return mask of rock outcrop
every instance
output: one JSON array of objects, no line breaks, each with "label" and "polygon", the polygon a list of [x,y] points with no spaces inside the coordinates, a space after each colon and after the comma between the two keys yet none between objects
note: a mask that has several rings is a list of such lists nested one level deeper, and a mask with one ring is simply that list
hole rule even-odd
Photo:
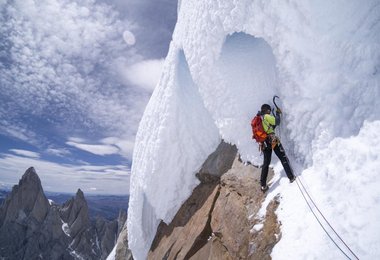
[{"label": "rock outcrop", "polygon": [[[15,185],[10,194],[3,203],[0,209],[0,256],[9,259],[26,259],[25,256],[31,257],[28,259],[37,259],[40,255],[45,256],[43,249],[46,249],[47,244],[44,241],[57,238],[63,236],[56,229],[52,228],[55,232],[50,232],[50,228],[45,225],[48,221],[54,228],[56,223],[54,216],[58,216],[54,212],[50,212],[50,206],[48,201],[43,192],[40,179],[32,166],[24,174],[18,185]],[[63,251],[57,255],[63,259],[68,259],[69,254]]]},{"label": "rock outcrop", "polygon": [[108,255],[112,250],[115,244],[117,238],[118,232],[118,222],[117,220],[111,221],[106,221],[104,218],[98,217],[96,219],[95,225],[97,232],[100,249],[102,253],[101,258],[102,259],[106,259]]},{"label": "rock outcrop", "polygon": [[97,245],[98,239],[95,228],[91,226],[89,217],[88,212],[88,206],[84,196],[83,192],[79,189],[74,197],[62,205],[62,206],[59,210],[60,216],[62,220],[64,226],[64,230],[67,236],[71,237],[71,241],[69,247],[70,252],[73,257],[81,258],[88,258],[95,259],[95,257],[99,257],[101,254],[101,248]]},{"label": "rock outcrop", "polygon": [[197,175],[202,183],[194,189],[192,194],[179,210],[169,226],[163,222],[159,225],[147,259],[270,259],[271,250],[281,237],[280,230],[280,225],[275,214],[279,201],[277,197],[268,205],[266,215],[263,219],[258,214],[265,196],[261,191],[259,183],[260,169],[250,165],[246,165],[240,161],[236,147],[226,144],[222,142],[216,151],[210,155]]},{"label": "rock outcrop", "polygon": [[62,260],[71,259],[105,259],[112,249],[116,241],[118,229],[118,220],[110,221],[99,218],[93,224],[90,220],[88,212],[88,207],[83,193],[80,189],[75,196],[61,206],[54,204],[50,205],[43,191],[40,179],[32,166],[24,174],[18,184],[14,186],[12,191],[3,202],[0,208],[0,259],[47,259],[51,260],[58,259]]},{"label": "rock outcrop", "polygon": [[133,258],[132,253],[129,248],[128,245],[128,235],[126,221],[119,235],[115,247],[116,245],[115,252],[115,260],[132,260]]},{"label": "rock outcrop", "polygon": [[71,237],[75,237],[84,230],[90,226],[90,221],[88,213],[88,206],[83,193],[80,189],[77,192],[75,197],[64,203],[60,211],[60,215],[63,221],[68,225],[69,229],[68,233]]},{"label": "rock outcrop", "polygon": [[128,239],[127,224],[126,222],[127,218],[127,214],[124,210],[119,212],[118,223],[119,228],[118,232],[118,236],[115,247],[115,260],[132,260],[133,258],[132,253],[129,248],[128,245]]},{"label": "rock outcrop", "polygon": [[22,177],[18,184],[13,189],[10,196],[8,196],[4,202],[0,215],[0,225],[13,220],[17,220],[21,221],[27,217],[32,218],[38,223],[42,222],[48,212],[49,207],[49,203],[44,194],[43,191],[40,180],[34,169],[35,168],[30,167],[25,173]]},{"label": "rock outcrop", "polygon": [[123,230],[125,229],[124,224],[126,223],[127,219],[127,212],[124,210],[120,210],[119,213],[118,220],[117,218],[118,226],[118,231],[117,233],[119,237],[119,235],[122,231]]}]

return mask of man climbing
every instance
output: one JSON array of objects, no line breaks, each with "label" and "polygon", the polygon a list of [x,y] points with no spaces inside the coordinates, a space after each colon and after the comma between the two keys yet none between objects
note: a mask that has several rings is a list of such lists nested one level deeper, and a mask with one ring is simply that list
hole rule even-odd
[{"label": "man climbing", "polygon": [[263,152],[264,158],[262,169],[260,183],[261,181],[261,190],[264,192],[268,190],[267,182],[267,178],[269,167],[271,161],[272,151],[273,150],[281,162],[283,166],[287,176],[292,184],[296,178],[294,175],[288,159],[286,155],[285,151],[279,139],[275,134],[275,129],[280,123],[281,109],[277,108],[275,116],[271,115],[271,106],[267,104],[263,104],[261,107],[261,111],[256,115],[261,117],[263,130],[265,131],[264,136],[266,136],[264,140],[260,140],[259,144],[262,152]]}]

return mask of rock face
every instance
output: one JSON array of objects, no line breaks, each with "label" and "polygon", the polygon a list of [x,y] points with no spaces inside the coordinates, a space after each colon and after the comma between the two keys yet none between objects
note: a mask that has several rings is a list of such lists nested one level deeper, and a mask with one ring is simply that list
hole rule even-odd
[{"label": "rock face", "polygon": [[71,241],[69,247],[70,252],[73,257],[88,257],[92,259],[98,258],[101,254],[101,249],[96,244],[98,240],[96,230],[91,226],[89,217],[88,212],[88,207],[83,192],[79,189],[76,194],[76,196],[65,203],[63,205],[59,210],[60,216],[65,227],[64,230],[67,236],[71,237]]},{"label": "rock face", "polygon": [[98,218],[96,222],[91,224],[88,213],[88,207],[82,191],[78,190],[76,196],[62,205],[50,205],[43,191],[40,179],[32,166],[25,173],[22,178],[9,195],[4,201],[0,208],[0,259],[64,259],[105,259],[114,246],[118,229],[118,221],[108,221]]},{"label": "rock face", "polygon": [[132,253],[129,248],[128,245],[128,237],[126,221],[123,222],[125,223],[120,232],[116,243],[115,254],[115,260],[132,260],[133,258]]},{"label": "rock face", "polygon": [[171,223],[168,225],[163,222],[158,227],[156,236],[152,244],[148,259],[270,259],[271,250],[280,238],[280,225],[274,212],[278,208],[279,201],[276,197],[267,208],[266,218],[261,219],[257,214],[265,197],[261,191],[259,183],[260,169],[250,165],[246,165],[241,162],[234,146],[222,143],[215,152],[209,156],[198,174],[201,184],[195,188],[192,194],[179,210]]},{"label": "rock face", "polygon": [[100,247],[101,253],[102,251],[101,259],[106,259],[108,255],[112,250],[115,244],[115,241],[117,237],[118,233],[118,222],[117,220],[111,221],[107,221],[103,218],[97,217],[95,224],[96,229],[98,234]]},{"label": "rock face", "polygon": [[79,189],[77,192],[75,197],[64,203],[60,210],[60,214],[63,221],[68,224],[69,230],[68,234],[72,237],[76,237],[79,233],[88,228],[90,224],[90,220],[88,214],[88,208],[86,200],[85,200],[83,192]]},{"label": "rock face", "polygon": [[202,183],[213,182],[217,182],[221,179],[219,178],[230,169],[231,169],[232,165],[237,154],[237,149],[235,145],[231,145],[224,142],[220,142],[222,143],[217,147],[216,151],[209,155],[205,162],[203,164],[200,171],[195,175],[200,179]]},{"label": "rock face", "polygon": [[[0,256],[10,259],[26,259],[25,256],[30,256],[30,259],[37,259],[42,251],[46,248],[45,239],[50,240],[61,236],[60,231],[49,232],[44,224],[49,221],[54,228],[56,223],[54,216],[58,216],[54,212],[50,212],[50,206],[48,201],[43,192],[40,180],[33,167],[29,168],[22,177],[18,185],[15,185],[10,195],[4,201],[0,209]],[[63,251],[57,256],[67,260],[68,254]],[[58,248],[61,245],[57,244]]]},{"label": "rock face", "polygon": [[127,219],[127,213],[124,211],[120,211],[118,221],[119,224],[118,237],[116,244],[115,253],[115,260],[131,260],[133,259],[132,254],[128,247],[128,238],[126,221]]}]

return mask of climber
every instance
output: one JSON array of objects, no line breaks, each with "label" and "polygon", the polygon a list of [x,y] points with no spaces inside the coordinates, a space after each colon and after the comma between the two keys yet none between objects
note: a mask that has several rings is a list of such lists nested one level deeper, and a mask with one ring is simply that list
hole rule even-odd
[{"label": "climber", "polygon": [[261,152],[263,152],[264,158],[262,169],[260,183],[261,181],[261,190],[264,192],[268,190],[267,182],[267,178],[269,167],[271,161],[272,151],[273,150],[281,162],[283,166],[287,176],[292,184],[296,178],[287,157],[284,149],[279,139],[275,134],[275,129],[280,123],[281,110],[277,107],[275,116],[271,115],[271,106],[267,104],[263,104],[260,111],[258,113],[262,119],[262,123],[263,129],[267,135],[264,141],[259,143]]}]

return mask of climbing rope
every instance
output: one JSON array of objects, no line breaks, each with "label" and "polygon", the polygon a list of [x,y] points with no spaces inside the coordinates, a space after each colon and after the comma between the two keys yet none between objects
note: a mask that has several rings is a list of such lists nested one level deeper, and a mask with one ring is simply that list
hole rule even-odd
[{"label": "climbing rope", "polygon": [[322,228],[331,240],[344,255],[349,259],[351,259],[336,242],[329,233],[323,225],[317,216],[316,212],[313,209],[306,197],[307,196],[315,208],[319,213],[331,229],[339,239],[351,253],[355,258],[359,260],[358,256],[357,256],[339,235],[322,213],[319,209],[314,201],[303,184],[300,178],[299,179],[300,176],[296,174],[297,175],[296,182],[299,189],[303,197],[314,216]]},{"label": "climbing rope", "polygon": [[[316,219],[322,228],[331,240],[336,246],[347,258],[351,260],[351,259],[337,243],[332,237],[322,223],[313,209],[312,205],[311,205],[306,197],[308,197],[311,202],[315,208],[317,210],[324,220],[339,239],[351,253],[355,258],[359,260],[358,256],[355,254],[336,231],[325,217],[316,204],[308,192],[306,188],[303,184],[300,178],[300,175],[296,174],[295,175],[297,176],[296,181],[298,187],[305,201]],[[280,98],[277,96],[273,96],[273,102],[276,108],[279,109],[279,108],[275,102],[275,98]],[[281,138],[281,124],[278,129],[280,138]]]}]

